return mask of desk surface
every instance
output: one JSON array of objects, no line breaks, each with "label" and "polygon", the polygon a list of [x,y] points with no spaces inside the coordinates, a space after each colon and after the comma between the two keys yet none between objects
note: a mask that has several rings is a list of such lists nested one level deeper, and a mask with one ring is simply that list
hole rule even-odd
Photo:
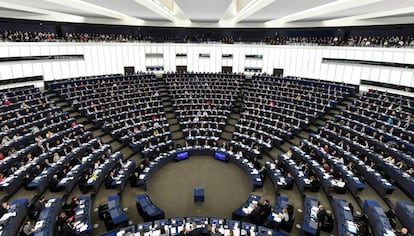
[{"label": "desk surface", "polygon": [[318,205],[318,200],[315,198],[311,198],[307,197],[308,198],[305,198],[304,208],[305,206],[304,216],[304,220],[302,226],[302,230],[307,233],[312,235],[316,235],[318,230],[318,222],[313,218],[316,218],[312,216],[312,208],[316,207],[317,209]]}]

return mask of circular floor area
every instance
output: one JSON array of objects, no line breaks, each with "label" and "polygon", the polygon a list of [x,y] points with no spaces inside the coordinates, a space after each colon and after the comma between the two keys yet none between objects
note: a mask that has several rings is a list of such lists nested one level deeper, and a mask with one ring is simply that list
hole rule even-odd
[{"label": "circular floor area", "polygon": [[[149,183],[147,192],[153,202],[164,211],[166,218],[174,217],[193,216],[212,216],[217,217],[230,218],[233,211],[242,205],[248,198],[252,191],[252,186],[249,177],[236,165],[232,163],[227,163],[216,160],[211,156],[190,156],[189,159],[178,162],[171,162],[156,172]],[[200,204],[194,203],[193,192],[194,187],[205,187],[205,202]]]}]

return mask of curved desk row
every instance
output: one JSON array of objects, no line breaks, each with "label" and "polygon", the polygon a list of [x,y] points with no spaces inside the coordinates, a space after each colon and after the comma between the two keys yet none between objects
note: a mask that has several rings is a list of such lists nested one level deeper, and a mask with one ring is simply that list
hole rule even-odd
[{"label": "curved desk row", "polygon": [[256,195],[250,195],[246,202],[241,205],[243,206],[241,206],[232,213],[232,219],[237,220],[245,220],[254,209],[254,205],[259,203],[261,199],[261,197]]},{"label": "curved desk row", "polygon": [[76,208],[75,213],[75,217],[74,221],[75,231],[76,235],[89,235],[92,231],[91,211],[92,207],[92,198],[88,196],[81,196],[83,197],[79,197],[79,204]]},{"label": "curved desk row", "polygon": [[0,227],[2,228],[0,232],[0,235],[17,235],[20,226],[23,222],[27,215],[28,211],[29,202],[28,199],[15,199],[10,205],[8,212],[3,215],[0,219]]},{"label": "curved desk row", "polygon": [[34,228],[35,232],[34,231],[34,236],[40,236],[53,235],[55,229],[56,219],[62,207],[62,200],[59,198],[51,198],[47,200],[47,201],[44,208],[41,211],[37,220]]},{"label": "curved desk row", "polygon": [[193,231],[197,231],[201,233],[207,233],[207,224],[211,224],[212,228],[212,232],[218,231],[225,236],[231,236],[229,235],[238,236],[244,235],[257,236],[286,236],[286,234],[264,227],[244,222],[220,218],[206,217],[189,217],[185,218],[174,218],[158,220],[151,222],[147,222],[126,227],[127,228],[118,229],[104,234],[101,236],[116,236],[131,235],[154,236],[164,235],[171,236],[178,235],[182,230]]},{"label": "curved desk row", "polygon": [[147,194],[142,194],[144,195],[138,195],[136,198],[136,206],[139,213],[142,217],[143,217],[144,221],[151,221],[165,218],[165,213],[152,202]]},{"label": "curved desk row", "polygon": [[[368,165],[366,165],[364,161],[358,158],[355,154],[355,151],[362,151],[367,150],[364,146],[344,136],[338,136],[338,134],[332,131],[325,128],[320,128],[322,131],[322,135],[329,135],[329,140],[335,140],[337,144],[342,141],[344,144],[348,145],[354,149],[353,153],[343,150],[343,148],[337,149],[335,148],[338,146],[330,146],[336,149],[339,154],[341,154],[344,158],[351,162],[355,163],[355,168],[362,177],[364,177],[365,181],[371,185],[376,191],[382,195],[384,195],[388,193],[392,193],[396,187],[393,185],[385,178],[379,173]],[[330,121],[327,121],[328,124],[335,124]]]},{"label": "curved desk row", "polygon": [[338,235],[340,236],[355,235],[357,234],[357,227],[354,221],[353,213],[351,208],[349,208],[349,202],[343,199],[334,199],[334,203],[333,205],[338,229]]},{"label": "curved desk row", "polygon": [[403,226],[407,228],[409,232],[413,233],[414,231],[414,204],[411,202],[401,201],[397,201],[396,205],[394,209],[397,216],[401,221],[403,225]]},{"label": "curved desk row", "polygon": [[[346,181],[348,190],[349,190],[355,195],[359,192],[366,188],[365,184],[361,181],[361,179],[346,167],[343,162],[338,161],[337,159],[327,153],[323,152],[320,150],[314,150],[327,161],[327,163],[331,165],[337,173],[339,173],[345,181]],[[327,145],[331,148],[336,150],[341,148],[338,146],[334,143],[326,139],[321,137],[317,134],[311,133],[310,136],[315,138],[323,144]]]},{"label": "curved desk row", "polygon": [[393,229],[388,218],[378,202],[371,200],[365,200],[363,207],[363,210],[365,214],[366,214],[374,236],[391,235],[395,235],[393,231]]},{"label": "curved desk row", "polygon": [[294,178],[296,184],[299,189],[299,191],[303,194],[306,188],[310,188],[311,184],[308,176],[307,176],[293,159],[282,153],[281,152],[278,156],[278,160],[284,165],[289,173],[291,173]]},{"label": "curved desk row", "polygon": [[[276,202],[272,211],[269,215],[266,220],[266,224],[267,226],[271,226],[274,228],[280,228],[280,227],[282,224],[283,219],[282,218],[284,209],[288,209],[289,202],[288,201],[288,197],[283,196],[279,196],[276,198]],[[293,220],[295,219],[290,219]]]},{"label": "curved desk row", "polygon": [[127,160],[125,164],[115,171],[116,175],[112,180],[111,182],[105,183],[106,188],[112,189],[115,188],[119,188],[120,192],[124,192],[123,191],[128,180],[131,175],[136,167],[136,162],[133,160]]},{"label": "curved desk row", "polygon": [[120,227],[127,225],[128,221],[128,217],[127,216],[123,211],[121,204],[121,199],[120,195],[109,195],[107,198],[107,204],[102,206],[98,208],[98,213],[103,220],[104,220],[107,230],[112,230],[117,227],[122,226]]},{"label": "curved desk row", "polygon": [[142,180],[145,190],[147,189],[147,184],[152,175],[159,169],[166,164],[176,159],[178,154],[185,153],[189,156],[194,155],[210,155],[214,157],[216,153],[224,154],[224,160],[228,160],[238,165],[250,178],[252,184],[253,192],[255,188],[260,188],[263,186],[263,182],[258,171],[254,167],[252,163],[247,159],[243,157],[238,156],[234,153],[221,148],[214,147],[208,146],[193,146],[189,147],[185,147],[179,150],[174,150],[157,157],[146,167],[139,177],[140,180]]},{"label": "curved desk row", "polygon": [[270,161],[267,161],[265,164],[268,176],[270,177],[271,182],[272,182],[276,192],[278,191],[279,187],[284,187],[288,184],[280,169],[276,167],[276,165]]}]

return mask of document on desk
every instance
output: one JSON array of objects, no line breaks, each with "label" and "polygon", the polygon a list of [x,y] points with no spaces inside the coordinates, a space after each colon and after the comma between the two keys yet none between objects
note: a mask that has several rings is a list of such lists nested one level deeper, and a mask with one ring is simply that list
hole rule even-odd
[{"label": "document on desk", "polygon": [[355,234],[357,233],[357,229],[354,223],[355,222],[349,221],[347,221],[347,230],[352,233]]},{"label": "document on desk", "polygon": [[317,214],[319,209],[318,208],[318,207],[313,206],[311,209],[310,217],[314,219],[317,219]]},{"label": "document on desk", "polygon": [[77,210],[75,215],[78,216],[84,214],[84,210],[82,209],[78,210]]},{"label": "document on desk", "polygon": [[315,229],[318,227],[318,223],[312,219],[309,221],[309,226],[310,226]]},{"label": "document on desk", "polygon": [[150,231],[150,236],[160,236],[161,232],[160,230],[155,230],[151,232]]},{"label": "document on desk", "polygon": [[253,207],[250,205],[249,207],[245,208],[242,209],[242,210],[245,214],[249,214],[253,211]]},{"label": "document on desk", "polygon": [[6,221],[11,217],[16,216],[16,212],[12,212],[10,213],[6,213],[0,218],[0,222],[4,222]]},{"label": "document on desk", "polygon": [[40,220],[42,221],[37,221],[34,228],[35,231],[42,229],[44,224],[44,220]]}]

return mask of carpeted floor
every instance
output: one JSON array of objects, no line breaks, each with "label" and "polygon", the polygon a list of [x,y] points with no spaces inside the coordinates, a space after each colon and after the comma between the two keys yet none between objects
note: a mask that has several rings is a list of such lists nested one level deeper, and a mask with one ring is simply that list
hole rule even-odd
[{"label": "carpeted floor", "polygon": [[[227,163],[215,160],[212,156],[192,156],[188,159],[180,162],[172,162],[157,171],[154,176],[150,179],[147,192],[144,192],[142,188],[132,188],[127,185],[122,195],[122,207],[129,209],[125,212],[133,223],[141,223],[143,220],[138,213],[135,206],[135,199],[138,194],[147,193],[152,201],[160,208],[165,211],[165,218],[191,216],[198,216],[219,217],[231,219],[232,212],[241,206],[248,198],[250,194],[256,194],[262,196],[263,199],[268,199],[273,206],[275,199],[275,194],[274,189],[270,181],[266,181],[264,187],[253,192],[251,183],[249,177],[236,165],[232,163]],[[194,203],[193,194],[193,188],[199,186],[205,188],[205,202],[200,204]],[[105,203],[107,195],[112,194],[103,188],[97,193],[94,203],[95,207]],[[100,222],[99,228],[94,230],[94,235],[99,235],[106,231],[102,221],[101,223],[95,211],[93,222]]]},{"label": "carpeted floor", "polygon": [[[238,208],[248,197],[251,192],[251,186],[249,178],[239,167],[232,163],[227,163],[215,160],[212,156],[192,156],[187,160],[175,163],[171,163],[160,170],[156,174],[150,181],[148,193],[153,202],[166,212],[166,218],[188,216],[214,216],[218,217],[231,218],[232,211]],[[205,202],[201,204],[194,203],[193,194],[193,188],[198,187],[205,187]]]}]

